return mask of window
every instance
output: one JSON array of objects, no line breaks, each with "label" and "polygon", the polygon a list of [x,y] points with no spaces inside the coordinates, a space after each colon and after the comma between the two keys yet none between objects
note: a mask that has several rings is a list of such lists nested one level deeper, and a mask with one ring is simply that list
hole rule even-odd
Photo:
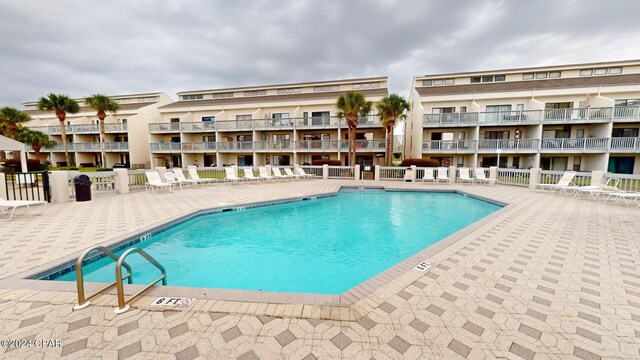
[{"label": "window", "polygon": [[214,143],[216,142],[216,138],[215,135],[207,135],[202,137],[204,143]]},{"label": "window", "polygon": [[339,85],[329,85],[325,86],[315,86],[313,89],[314,92],[321,92],[338,91],[339,89]]},{"label": "window", "polygon": [[432,86],[432,80],[423,80],[422,85],[425,86]]},{"label": "window", "polygon": [[470,77],[470,82],[473,83],[480,83],[481,81],[481,77],[472,77],[471,79]]},{"label": "window", "polygon": [[433,84],[436,85],[443,85],[443,80],[441,79],[437,80],[434,80]]},{"label": "window", "polygon": [[523,80],[527,80],[534,79],[534,74],[532,73],[528,73],[530,74],[523,74]]},{"label": "window", "polygon": [[591,69],[587,69],[585,70],[581,70],[580,72],[580,76],[591,76],[593,74],[593,70]]},{"label": "window", "polygon": [[203,99],[203,95],[201,94],[195,94],[193,95],[183,95],[183,100],[198,100]]},{"label": "window", "polygon": [[640,99],[623,99],[619,100],[615,100],[615,106],[633,106],[640,105]]},{"label": "window", "polygon": [[573,165],[573,170],[576,171],[580,171],[581,161],[581,156],[574,156]]},{"label": "window", "polygon": [[361,89],[378,88],[380,87],[380,83],[378,82],[376,82],[374,83],[353,84],[352,86],[352,89]]},{"label": "window", "polygon": [[616,67],[612,68],[609,68],[609,74],[621,74],[622,72],[622,67]]},{"label": "window", "polygon": [[445,79],[445,84],[447,85],[451,85],[455,84],[455,79]]},{"label": "window", "polygon": [[561,76],[561,72],[559,71],[552,71],[554,72],[549,72],[549,78],[560,78]]},{"label": "window", "polygon": [[114,103],[115,102],[119,104],[126,104],[130,102],[130,99],[126,98],[124,99],[114,99]]},{"label": "window", "polygon": [[519,162],[520,164],[520,158],[516,156],[513,157],[513,162],[512,167],[516,169],[519,169],[520,165]]},{"label": "window", "polygon": [[230,98],[234,97],[234,96],[233,92],[229,92],[225,93],[216,93],[212,94],[212,98],[216,99],[219,98]]},{"label": "window", "polygon": [[545,72],[541,72],[543,73],[535,73],[535,78],[538,79],[543,79],[547,78],[548,74]]},{"label": "window", "polygon": [[255,90],[253,91],[246,91],[244,92],[244,96],[261,96],[266,95],[266,90]]},{"label": "window", "polygon": [[289,141],[290,139],[290,134],[272,134],[272,141]]},{"label": "window", "polygon": [[457,167],[459,167],[459,168],[464,166],[464,157],[462,156],[458,156],[457,159]]},{"label": "window", "polygon": [[206,121],[215,122],[215,116],[206,116],[201,118],[203,122]]},{"label": "window", "polygon": [[584,129],[577,129],[576,132],[576,138],[584,138]]},{"label": "window", "polygon": [[142,98],[138,98],[138,102],[140,103],[149,102],[156,102],[157,100],[157,98],[155,97],[144,97]]},{"label": "window", "polygon": [[595,69],[594,71],[594,75],[606,75],[607,73],[607,69],[605,68],[601,69]]},{"label": "window", "polygon": [[506,76],[504,75],[496,75],[494,80],[497,81],[504,81],[506,80]]},{"label": "window", "polygon": [[493,82],[493,76],[483,76],[482,78],[482,82]]},{"label": "window", "polygon": [[286,94],[301,93],[301,88],[289,88],[287,89],[278,89],[277,92],[279,94]]},{"label": "window", "polygon": [[252,119],[252,115],[248,114],[250,115],[236,115],[236,120],[250,120]]}]

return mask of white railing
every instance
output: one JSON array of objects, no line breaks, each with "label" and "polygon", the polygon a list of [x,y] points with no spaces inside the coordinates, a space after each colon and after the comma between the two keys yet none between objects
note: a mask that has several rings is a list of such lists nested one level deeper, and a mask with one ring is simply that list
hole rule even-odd
[{"label": "white railing", "polygon": [[620,181],[617,187],[621,190],[632,192],[640,192],[640,175],[619,174],[609,173],[604,175],[608,179],[612,178],[621,180]]},{"label": "white railing", "polygon": [[504,184],[520,186],[528,187],[530,182],[530,171],[527,169],[516,169],[498,168],[497,179],[498,184]]},{"label": "white railing", "polygon": [[385,167],[381,166],[380,169],[380,180],[398,180],[402,181],[404,178],[407,168],[408,167]]},{"label": "white railing", "polygon": [[[223,167],[198,167],[197,170],[198,176],[203,179],[207,178],[209,179],[224,180],[226,176],[226,173]],[[186,175],[187,169],[182,170]]]},{"label": "white railing", "polygon": [[296,150],[303,151],[337,151],[339,142],[338,140],[330,140],[326,141],[318,140],[305,140],[303,141],[296,141],[294,146]]},{"label": "white railing", "polygon": [[640,151],[640,138],[626,137],[628,138],[622,137],[615,137],[611,138],[610,149],[612,152],[619,151]]},{"label": "white railing", "polygon": [[80,175],[87,175],[90,179],[92,183],[91,186],[91,190],[92,196],[94,195],[98,196],[103,195],[114,194],[116,191],[116,176],[115,172],[111,171],[107,171],[103,172],[92,172],[88,173],[68,172],[69,178],[70,198],[75,198],[75,192],[74,177]]},{"label": "white railing", "polygon": [[134,191],[145,190],[146,186],[144,185],[148,182],[145,174],[145,170],[128,170],[129,186],[129,191]]},{"label": "white railing", "polygon": [[336,179],[334,178],[342,179],[349,178],[353,179],[355,177],[354,168],[355,167],[345,166],[331,166],[330,168],[329,166],[329,171],[328,178],[329,178]]},{"label": "white railing", "polygon": [[[541,170],[541,175],[540,184],[557,184],[563,175],[564,175],[565,171]],[[591,172],[577,172],[572,181],[572,184],[579,186],[586,186],[591,184]]]},{"label": "white railing", "polygon": [[609,143],[609,138],[557,138],[555,139],[542,139],[541,147],[541,151],[550,150],[557,151],[555,150],[564,151],[607,151]]},{"label": "white railing", "polygon": [[177,152],[181,151],[181,143],[175,142],[170,142],[166,143],[150,143],[150,151],[153,152]]},{"label": "white railing", "polygon": [[[65,128],[67,134],[75,134],[98,133],[100,132],[100,128],[99,124],[78,124],[76,125],[66,125]],[[128,128],[126,123],[105,123],[105,132],[109,133],[116,132],[127,132]],[[61,126],[57,125],[51,126],[44,126],[30,127],[31,129],[40,131],[46,134],[61,134]]]},{"label": "white railing", "polygon": [[180,143],[181,145],[181,150],[184,152],[200,152],[215,151],[216,149],[216,143],[214,142],[195,142],[197,143],[189,142],[183,142],[185,143]]},{"label": "white railing", "polygon": [[306,174],[313,175],[313,176],[322,178],[323,176],[323,166],[311,165],[301,165],[300,167],[304,170]]},{"label": "white railing", "polygon": [[540,141],[539,139],[483,139],[478,141],[478,151],[490,151],[494,152],[499,149],[505,151],[537,151],[539,147]]}]

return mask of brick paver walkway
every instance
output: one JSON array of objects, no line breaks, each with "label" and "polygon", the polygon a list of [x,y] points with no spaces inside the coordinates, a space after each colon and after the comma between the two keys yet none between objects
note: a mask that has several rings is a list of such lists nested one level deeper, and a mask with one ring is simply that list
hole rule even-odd
[{"label": "brick paver walkway", "polygon": [[[17,289],[11,276],[131,231],[195,209],[335,191],[343,181],[316,181],[279,184],[216,186],[160,194],[138,193],[98,198],[86,203],[51,204],[41,216],[18,214],[13,221],[0,223],[0,339],[61,339],[62,347],[1,349],[0,356],[11,359],[54,358],[138,358],[151,359],[236,358],[240,359],[427,358],[488,358],[561,359],[640,358],[640,209],[558,196],[507,186],[437,186],[465,191],[513,204],[507,211],[434,256],[435,265],[427,272],[410,270],[349,308],[199,300],[190,308],[164,311],[147,306],[153,297],[144,297],[134,302],[131,311],[117,317],[112,310],[116,303],[114,295],[102,295],[88,308],[74,312],[75,292]],[[376,183],[397,187],[436,188],[431,185],[396,183]]]}]

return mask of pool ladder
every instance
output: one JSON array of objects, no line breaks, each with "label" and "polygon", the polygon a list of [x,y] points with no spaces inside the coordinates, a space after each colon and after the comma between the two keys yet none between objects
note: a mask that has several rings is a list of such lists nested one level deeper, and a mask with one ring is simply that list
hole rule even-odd
[{"label": "pool ladder", "polygon": [[[129,303],[160,281],[162,281],[162,285],[167,286],[166,269],[152,257],[144,251],[138,248],[132,248],[124,252],[118,259],[113,252],[103,246],[94,246],[85,250],[77,260],[76,265],[76,280],[78,299],[78,304],[73,306],[75,310],[82,309],[90,305],[90,299],[116,285],[118,301],[118,308],[114,309],[115,314],[120,314],[125,312],[130,308]],[[95,251],[98,251],[116,261],[116,281],[108,284],[89,296],[85,296],[83,272],[83,263],[88,254]],[[124,261],[133,251],[139,254],[153,265],[160,270],[162,275],[131,296],[129,299],[125,300],[124,287],[123,283],[126,278],[128,284],[132,284],[132,268]],[[122,266],[127,270],[127,274],[122,277]]]}]

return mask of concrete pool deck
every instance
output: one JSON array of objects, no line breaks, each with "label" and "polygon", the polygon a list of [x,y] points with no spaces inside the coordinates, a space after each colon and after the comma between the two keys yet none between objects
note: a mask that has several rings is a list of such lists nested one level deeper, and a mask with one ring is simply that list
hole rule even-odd
[{"label": "concrete pool deck", "polygon": [[[100,197],[85,203],[50,204],[41,215],[31,216],[21,210],[12,221],[0,223],[0,304],[0,339],[61,339],[62,347],[1,349],[0,354],[12,358],[168,358],[344,358],[559,358],[638,358],[640,354],[640,209],[541,193],[524,188],[504,186],[439,185],[392,182],[317,180],[301,182],[264,184],[216,185],[167,193],[137,193]],[[72,311],[76,292],[53,290],[45,283],[39,287],[23,286],[16,275],[153,224],[200,209],[331,193],[343,185],[360,185],[457,190],[511,204],[504,212],[463,235],[431,257],[435,264],[425,273],[411,268],[392,274],[390,281],[349,306],[333,306],[263,303],[200,299],[188,308],[151,308],[154,293],[134,301],[129,312],[116,316],[111,309],[118,303],[113,293],[97,297],[87,309]]]}]

